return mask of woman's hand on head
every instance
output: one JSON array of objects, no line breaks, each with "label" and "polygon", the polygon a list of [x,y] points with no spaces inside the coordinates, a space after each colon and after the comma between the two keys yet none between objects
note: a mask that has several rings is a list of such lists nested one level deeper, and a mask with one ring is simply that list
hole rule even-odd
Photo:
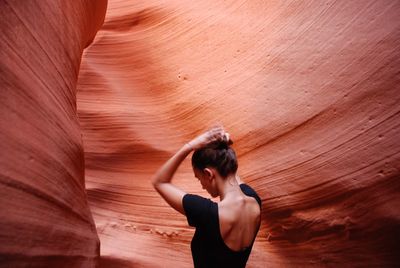
[{"label": "woman's hand on head", "polygon": [[196,150],[201,148],[213,142],[218,141],[224,141],[228,143],[230,139],[229,135],[221,126],[217,126],[212,128],[206,132],[198,136],[189,142],[188,145],[192,148],[190,149]]}]

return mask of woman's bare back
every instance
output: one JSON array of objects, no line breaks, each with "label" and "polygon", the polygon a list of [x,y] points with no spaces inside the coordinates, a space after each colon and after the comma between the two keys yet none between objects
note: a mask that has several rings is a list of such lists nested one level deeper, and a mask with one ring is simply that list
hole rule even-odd
[{"label": "woman's bare back", "polygon": [[260,208],[257,202],[254,198],[242,194],[222,201],[218,205],[218,212],[220,232],[221,236],[227,247],[234,251],[240,251],[245,249],[251,245],[260,225]]}]

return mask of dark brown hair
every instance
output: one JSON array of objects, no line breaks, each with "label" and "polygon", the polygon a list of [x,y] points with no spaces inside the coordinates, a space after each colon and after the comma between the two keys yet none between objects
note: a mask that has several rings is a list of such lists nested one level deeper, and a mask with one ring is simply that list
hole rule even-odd
[{"label": "dark brown hair", "polygon": [[226,177],[231,174],[233,174],[237,171],[238,165],[236,155],[234,150],[230,146],[232,143],[232,141],[227,142],[225,141],[216,141],[202,148],[195,151],[192,156],[192,167],[202,171],[205,168],[209,167],[216,168],[219,173],[222,177]]}]

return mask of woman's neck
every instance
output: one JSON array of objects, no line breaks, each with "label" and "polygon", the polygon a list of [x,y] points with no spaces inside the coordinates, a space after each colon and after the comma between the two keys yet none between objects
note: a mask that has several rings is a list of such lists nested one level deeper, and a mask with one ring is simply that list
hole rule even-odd
[{"label": "woman's neck", "polygon": [[224,179],[221,178],[218,187],[219,192],[220,200],[221,201],[232,196],[233,197],[239,195],[237,194],[241,194],[241,190],[238,183],[236,179],[236,175],[231,175]]}]

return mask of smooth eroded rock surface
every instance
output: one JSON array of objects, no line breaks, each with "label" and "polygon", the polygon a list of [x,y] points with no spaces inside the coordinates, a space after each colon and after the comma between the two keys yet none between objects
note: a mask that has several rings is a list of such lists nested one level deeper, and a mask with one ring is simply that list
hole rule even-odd
[{"label": "smooth eroded rock surface", "polygon": [[94,267],[98,259],[100,243],[88,204],[84,181],[84,157],[81,133],[76,106],[76,86],[83,49],[91,42],[104,19],[106,8],[106,1],[65,1],[61,0],[41,1],[22,1],[2,0],[0,4],[0,86],[0,267]]},{"label": "smooth eroded rock surface", "polygon": [[[191,267],[190,242],[193,230],[188,227],[185,218],[174,211],[154,192],[149,181],[151,174],[173,153],[190,138],[220,121],[232,135],[239,158],[239,172],[243,180],[255,188],[263,199],[262,226],[249,262],[249,267],[349,265],[391,266],[399,264],[400,218],[400,140],[400,74],[400,6],[399,1],[243,1],[110,1],[105,22],[94,43],[84,54],[78,88],[78,108],[85,148],[86,180],[90,203],[102,244],[101,249],[107,264],[114,261],[124,265],[129,262],[137,267]],[[175,183],[188,192],[205,194],[191,172],[190,161],[186,161],[175,178]]]},{"label": "smooth eroded rock surface", "polygon": [[[160,165],[189,139],[217,123],[222,123],[231,134],[239,157],[239,173],[244,181],[256,189],[263,200],[262,225],[247,267],[360,266],[399,266],[400,230],[400,74],[400,1],[182,1],[140,1],[110,0],[104,25],[81,59],[83,49],[90,44],[103,21],[106,1],[22,1],[5,0],[0,2],[1,23],[0,58],[0,150],[0,266],[13,267],[92,267],[101,252],[100,267],[192,267],[190,244],[193,233],[182,216],[169,207],[151,187],[150,178]],[[179,170],[174,181],[185,191],[207,196],[193,175],[188,158]]]}]

